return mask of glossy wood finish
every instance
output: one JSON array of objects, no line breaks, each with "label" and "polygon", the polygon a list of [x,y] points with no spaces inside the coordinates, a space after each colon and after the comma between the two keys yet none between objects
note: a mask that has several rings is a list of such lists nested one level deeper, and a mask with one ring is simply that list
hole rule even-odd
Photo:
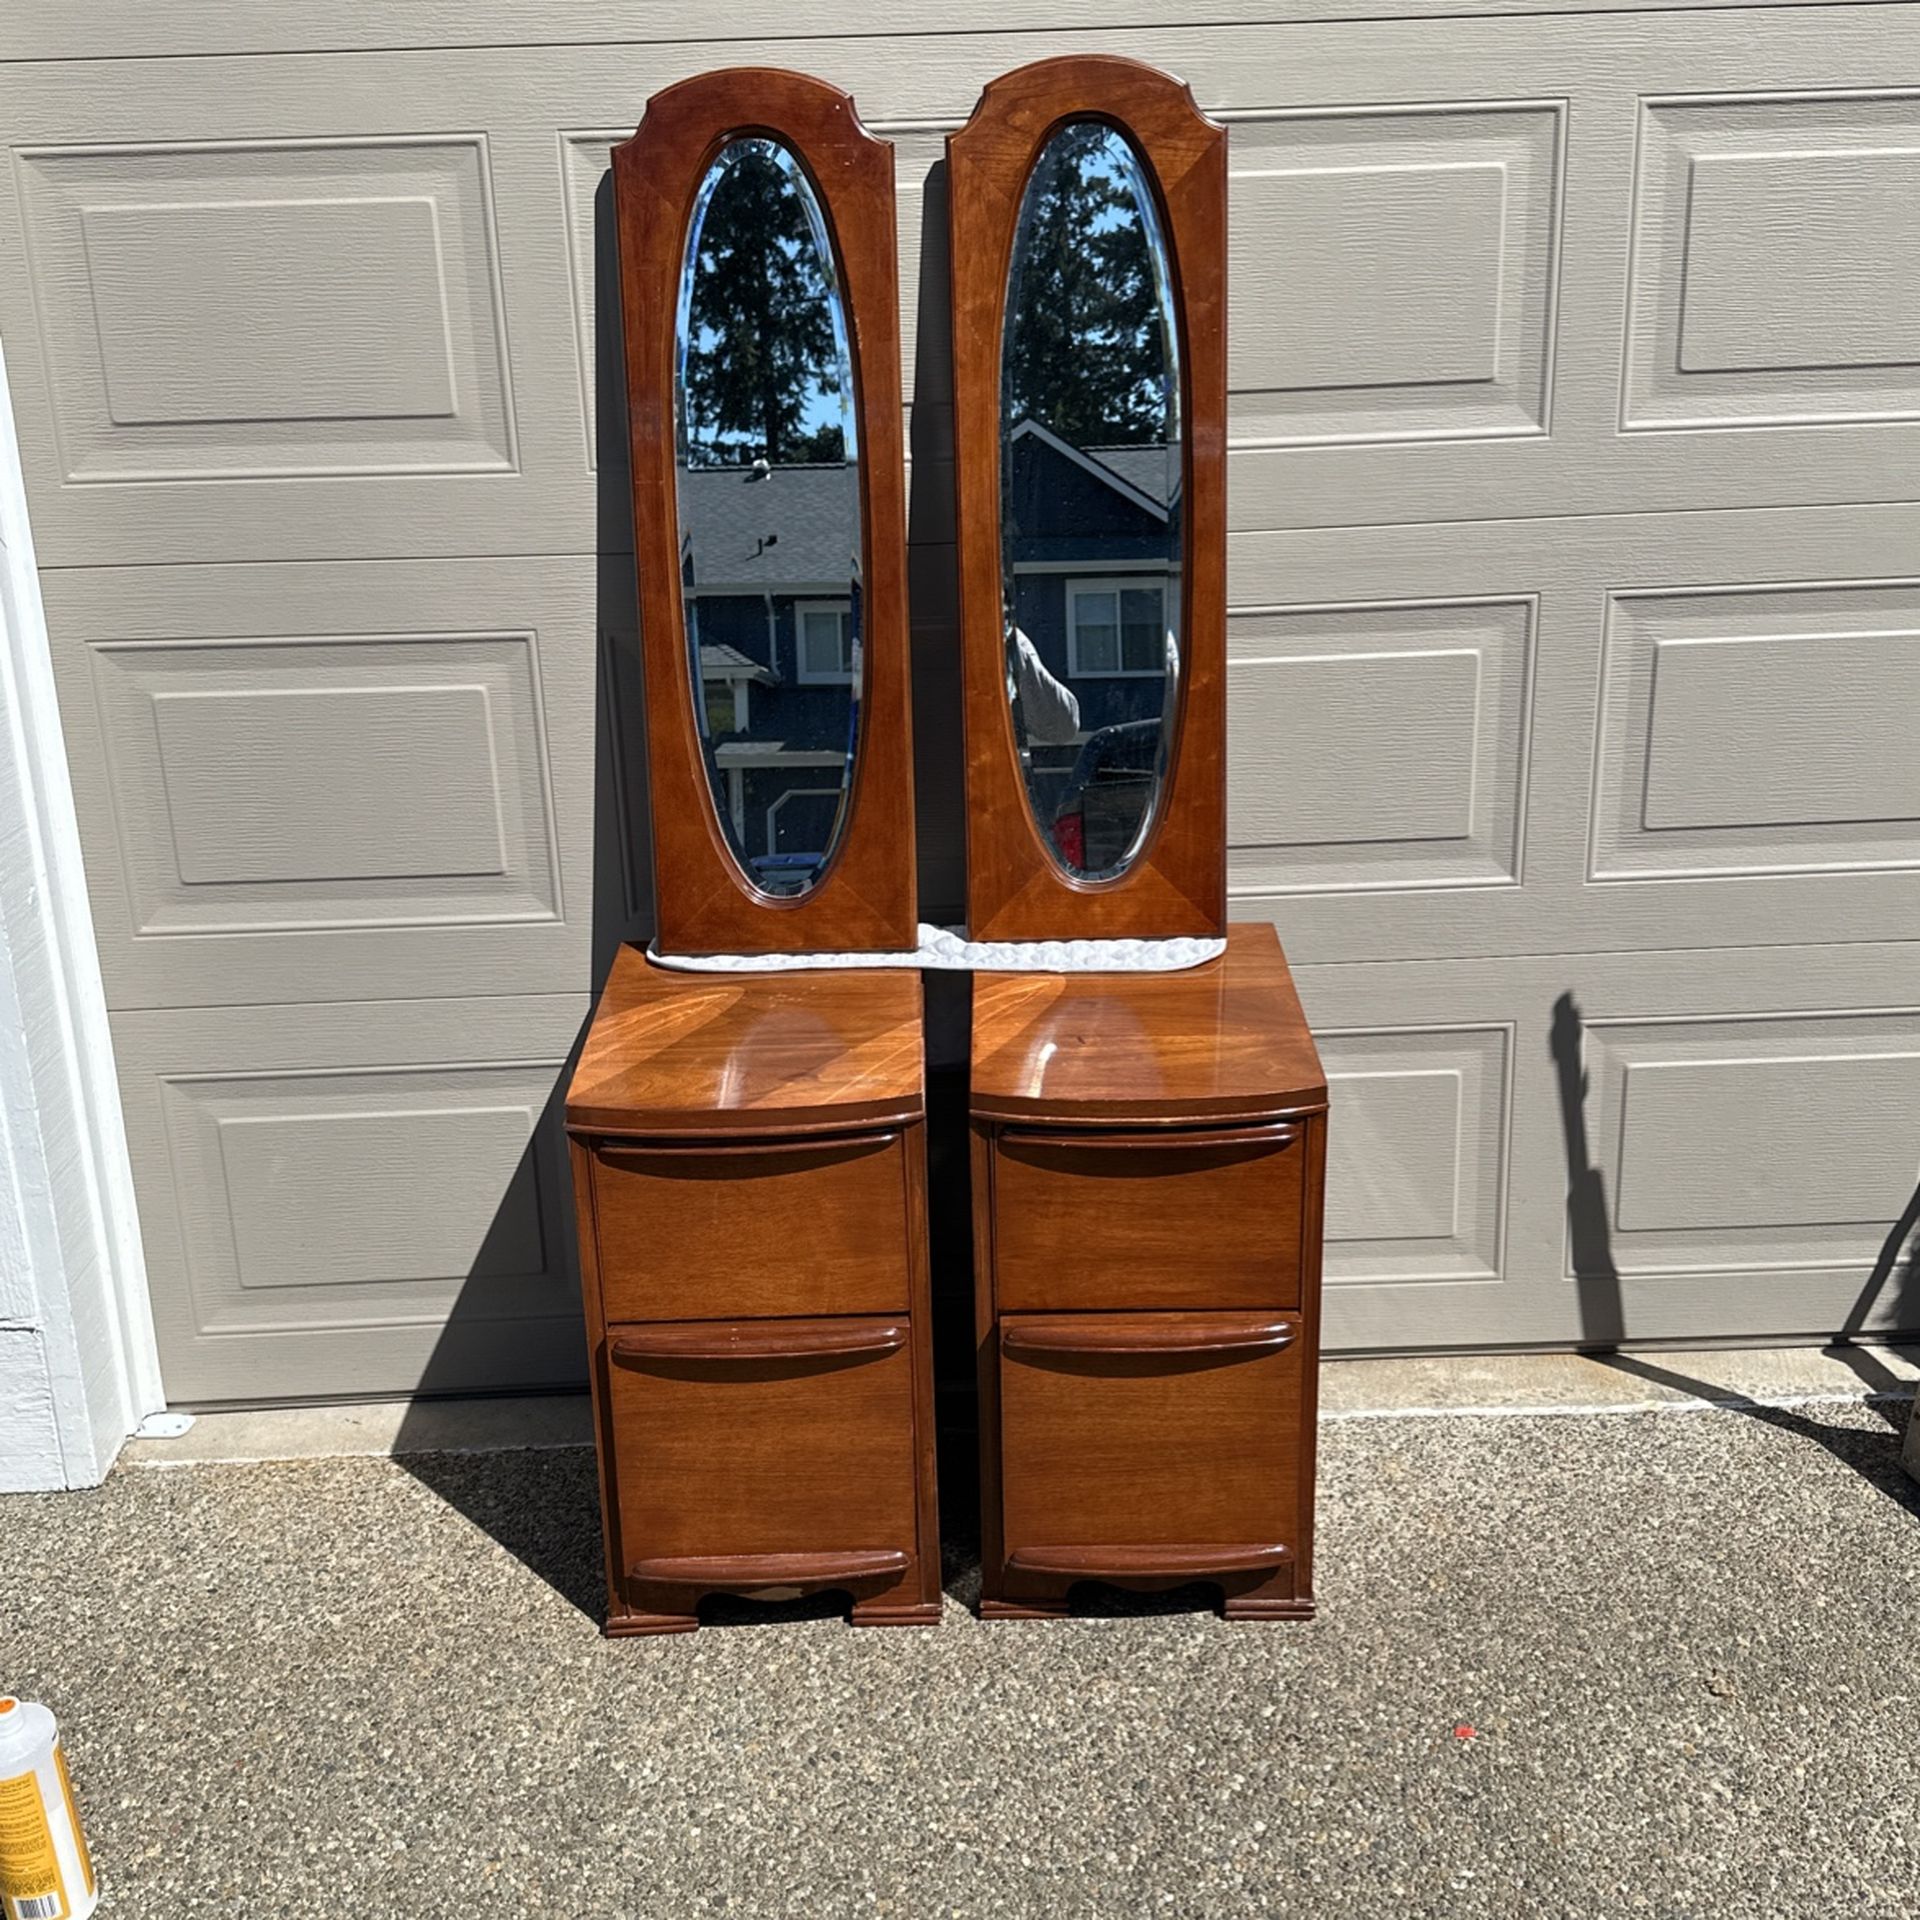
[{"label": "glossy wood finish", "polygon": [[[1219,1579],[1231,1597],[1290,1579],[1302,1494],[1299,1477],[1302,1355],[1292,1334],[1277,1343],[1266,1323],[1210,1315],[1212,1339],[1205,1345],[1158,1345],[1164,1315],[1102,1316],[1101,1339],[1069,1352],[1028,1342],[1017,1317],[1002,1323],[1003,1518],[1008,1561],[1002,1597],[1017,1601],[1050,1597],[1045,1585],[1071,1577]],[[1181,1548],[1181,1570],[1144,1573],[1139,1557],[1144,1550]],[[1249,1569],[1242,1556],[1249,1543],[1286,1550],[1286,1561]],[[1057,1569],[1067,1549],[1078,1557],[1074,1576]]]},{"label": "glossy wood finish", "polygon": [[[1218,933],[1226,919],[1224,750],[1226,353],[1225,332],[1226,134],[1199,112],[1185,84],[1131,59],[1089,54],[1041,61],[990,82],[966,127],[948,139],[956,475],[967,773],[969,926],[979,940]],[[1048,853],[1027,803],[1005,688],[1000,501],[1000,358],[1009,269],[1022,193],[1040,148],[1062,123],[1084,117],[1109,123],[1131,138],[1158,197],[1180,323],[1184,453],[1184,631],[1175,739],[1155,824],[1128,872],[1108,882],[1076,881]]]},{"label": "glossy wood finish", "polygon": [[[866,133],[847,94],[819,80],[777,69],[737,68],[700,75],[654,95],[634,136],[612,152],[630,424],[635,549],[639,580],[658,942],[669,953],[903,950],[914,946],[916,907],[896,226],[892,146]],[[694,707],[682,600],[675,464],[675,330],[680,271],[691,212],[707,168],[727,139],[753,133],[773,135],[795,153],[815,189],[833,238],[847,315],[860,457],[865,685],[849,814],[837,852],[815,887],[802,896],[773,900],[750,885],[733,856],[714,811]]]},{"label": "glossy wood finish", "polygon": [[974,981],[970,1099],[974,1114],[1034,1126],[1055,1122],[1162,1126],[1272,1120],[1325,1107],[1327,1084],[1274,928],[1264,923],[1237,923],[1227,929],[1228,949],[1217,961],[1176,974],[1080,975],[981,974]]},{"label": "glossy wood finish", "polygon": [[776,1320],[702,1325],[657,1325],[624,1329],[609,1337],[609,1357],[618,1362],[688,1361],[715,1364],[731,1362],[800,1361],[891,1353],[908,1345],[909,1329],[903,1322],[834,1319],[807,1321]]},{"label": "glossy wood finish", "polygon": [[1186,1311],[1161,1311],[1127,1315],[1080,1313],[1052,1316],[1019,1315],[1003,1320],[1001,1345],[1003,1353],[1024,1357],[1042,1355],[1068,1359],[1079,1357],[1167,1357],[1278,1352],[1295,1344],[1299,1328],[1293,1320]]},{"label": "glossy wood finish", "polygon": [[568,1106],[607,1550],[610,1635],[692,1630],[702,1595],[718,1591],[764,1598],[829,1588],[847,1591],[855,1624],[926,1624],[938,1619],[940,1594],[927,1256],[921,990],[917,973],[887,970],[730,978],[668,972],[629,948],[619,956],[579,1060]]},{"label": "glossy wood finish", "polygon": [[1298,1307],[1301,1287],[1304,1137],[1297,1123],[1273,1127],[1123,1134],[1030,1132],[1007,1127],[998,1134],[993,1171],[996,1288],[1002,1313],[1103,1308]]},{"label": "glossy wood finish", "polygon": [[595,1210],[607,1255],[600,1278],[609,1319],[907,1312],[907,1274],[898,1254],[906,1201],[906,1146],[898,1132],[808,1137],[730,1145],[606,1143],[594,1149]]},{"label": "glossy wood finish", "polygon": [[[687,1330],[695,1344],[675,1352],[640,1351],[617,1330],[608,1347],[610,1428],[619,1471],[618,1524],[628,1603],[643,1616],[691,1615],[680,1589],[851,1586],[858,1601],[896,1606],[919,1598],[914,1576],[919,1547],[913,1449],[913,1360],[899,1327],[852,1320],[843,1327],[857,1342],[845,1351],[719,1352],[730,1329]],[[850,1576],[844,1561],[827,1565],[775,1581],[768,1556],[879,1555]],[[713,1579],[716,1559],[746,1569],[739,1580]],[[661,1562],[686,1564],[663,1573]]]},{"label": "glossy wood finish", "polygon": [[1211,1581],[1230,1619],[1278,1619],[1310,1616],[1326,1099],[1324,1075],[1272,928],[1233,927],[1222,959],[1185,975],[1056,977],[982,976],[975,983],[972,1105],[985,1618],[1057,1617],[1083,1579],[1141,1588]]},{"label": "glossy wood finish", "polygon": [[661,969],[630,945],[616,957],[568,1092],[568,1125],[614,1133],[750,1136],[844,1131],[918,1119],[924,1110],[922,991],[919,976],[909,969],[825,970],[800,974],[698,974]]}]

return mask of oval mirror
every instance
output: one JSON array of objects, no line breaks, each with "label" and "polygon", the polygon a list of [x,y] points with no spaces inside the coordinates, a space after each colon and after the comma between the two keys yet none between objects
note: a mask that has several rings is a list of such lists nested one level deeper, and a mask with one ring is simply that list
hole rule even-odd
[{"label": "oval mirror", "polygon": [[834,247],[815,190],[795,155],[779,141],[757,135],[730,140],[712,162],[693,205],[679,286],[675,407],[679,562],[694,699],[714,806],[732,853],[751,886],[770,898],[804,895],[822,878],[845,829],[862,705],[861,505],[852,364]]},{"label": "oval mirror", "polygon": [[1067,121],[1042,147],[1021,199],[1009,274],[1001,359],[1001,549],[1007,691],[1029,804],[1049,852],[1075,878],[1100,881],[1124,874],[1147,837],[1165,777],[1177,703],[1181,641],[1181,485],[1183,466],[1178,326],[1165,239],[1154,193],[1139,155],[1125,136],[1103,121]]}]

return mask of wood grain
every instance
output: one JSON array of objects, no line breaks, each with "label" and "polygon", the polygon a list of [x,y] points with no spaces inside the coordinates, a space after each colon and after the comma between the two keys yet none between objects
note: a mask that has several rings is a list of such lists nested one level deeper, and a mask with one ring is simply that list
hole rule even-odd
[{"label": "wood grain", "polygon": [[1216,962],[1175,974],[1091,975],[980,974],[974,981],[970,1100],[974,1114],[1015,1122],[1146,1123],[1159,1126],[1230,1120],[1267,1121],[1325,1106],[1326,1080],[1276,934],[1268,923],[1237,923],[1227,929],[1228,949]]},{"label": "wood grain", "polygon": [[[1017,1557],[1024,1550],[1078,1547],[1096,1562],[1102,1549],[1166,1548],[1194,1542],[1261,1542],[1295,1547],[1300,1529],[1299,1410],[1304,1355],[1297,1343],[1272,1347],[1263,1316],[1247,1318],[1248,1349],[1215,1353],[1136,1351],[1153,1340],[1163,1315],[1099,1316],[1115,1351],[1061,1357],[1021,1346],[1017,1317],[1003,1323],[1001,1395],[1003,1501],[1009,1596],[1021,1596]],[[1105,1578],[1138,1572],[1118,1556],[1108,1559]]]},{"label": "wood grain", "polygon": [[1044,1355],[1070,1360],[1126,1356],[1169,1359],[1194,1355],[1242,1355],[1281,1350],[1294,1344],[1299,1330],[1296,1321],[1187,1311],[1161,1311],[1148,1314],[1113,1315],[1084,1312],[1052,1316],[1014,1315],[1002,1320],[1002,1351],[1024,1359]]},{"label": "wood grain", "polygon": [[1075,1136],[1001,1129],[995,1149],[994,1269],[1001,1312],[1118,1308],[1298,1307],[1300,1295],[1304,1147],[1296,1124],[1268,1130],[1225,1129],[1121,1134],[1124,1146],[1088,1129]]},{"label": "wood grain", "polygon": [[[1136,61],[1105,54],[1043,60],[990,82],[966,127],[948,139],[957,518],[967,773],[969,927],[978,940],[1219,933],[1225,919],[1225,760],[1226,134],[1200,113],[1184,83]],[[1185,431],[1181,678],[1165,785],[1149,837],[1123,876],[1098,882],[1075,879],[1049,854],[1029,807],[1006,693],[1001,544],[1001,349],[1009,269],[1021,197],[1036,158],[1052,132],[1074,118],[1104,121],[1131,139],[1157,197],[1167,244],[1180,341],[1181,417]]]},{"label": "wood grain", "polygon": [[[919,1546],[913,1436],[914,1355],[897,1345],[857,1354],[715,1360],[638,1356],[610,1367],[610,1424],[617,1461],[620,1535],[626,1546],[625,1600],[638,1611],[672,1616],[685,1601],[630,1576],[633,1564],[742,1555],[880,1552],[905,1557],[870,1597],[919,1598],[915,1575]],[[888,1323],[851,1321],[849,1331],[886,1329]]]},{"label": "wood grain", "polygon": [[630,945],[618,954],[569,1088],[566,1119],[571,1130],[655,1136],[725,1134],[736,1137],[834,1131],[913,1119],[924,1113],[922,988],[911,969],[845,969],[796,974],[701,975],[656,967]]},{"label": "wood grain", "polygon": [[609,1318],[623,1320],[906,1312],[909,1282],[900,1242],[906,1226],[906,1147],[897,1132],[701,1144],[603,1143],[594,1150],[593,1174],[603,1296]]},{"label": "wood grain", "polygon": [[[682,953],[904,950],[913,947],[917,920],[905,552],[905,493],[893,149],[866,132],[845,92],[802,74],[767,68],[731,68],[697,76],[654,95],[634,136],[612,151],[627,371],[636,565],[638,569],[656,903],[655,928],[663,950]],[[861,492],[865,678],[851,796],[839,846],[816,884],[804,895],[776,899],[759,892],[744,875],[715,812],[694,706],[682,596],[675,460],[674,366],[678,289],[691,210],[707,169],[727,141],[748,133],[771,135],[793,150],[815,188],[834,245],[850,343]]]},{"label": "wood grain", "polygon": [[865,1356],[892,1352],[908,1345],[909,1329],[903,1322],[834,1319],[788,1320],[774,1319],[701,1326],[667,1324],[629,1328],[609,1340],[612,1361],[645,1364],[672,1360],[713,1363],[773,1361]]}]

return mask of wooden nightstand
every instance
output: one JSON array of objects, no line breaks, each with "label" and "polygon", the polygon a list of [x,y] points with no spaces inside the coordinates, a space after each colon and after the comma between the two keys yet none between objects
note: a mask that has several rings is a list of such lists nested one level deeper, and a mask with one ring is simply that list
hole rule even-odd
[{"label": "wooden nightstand", "polygon": [[1187,973],[1150,975],[982,975],[975,981],[971,1059],[976,1295],[982,1450],[983,1612],[989,1619],[1057,1616],[1076,1579],[1161,1588],[1201,1579],[1219,1584],[1228,1618],[1300,1618],[1312,1615],[1311,1560],[1326,1091],[1324,1074],[1272,927],[1233,925],[1223,957]]},{"label": "wooden nightstand", "polygon": [[717,1591],[772,1598],[835,1587],[851,1593],[854,1624],[932,1624],[940,1614],[926,1244],[922,986],[912,970],[720,975],[665,971],[627,947],[611,972],[568,1095],[567,1115],[579,1224],[609,1579],[609,1635],[692,1630],[700,1596]]}]

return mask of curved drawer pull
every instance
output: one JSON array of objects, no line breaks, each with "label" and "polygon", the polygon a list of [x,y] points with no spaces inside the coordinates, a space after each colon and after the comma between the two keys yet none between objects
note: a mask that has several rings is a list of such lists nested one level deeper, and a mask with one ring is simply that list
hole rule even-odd
[{"label": "curved drawer pull", "polygon": [[1192,1354],[1273,1352],[1289,1347],[1297,1336],[1297,1325],[1285,1320],[1256,1320],[1169,1313],[1115,1320],[1087,1315],[1011,1319],[1002,1323],[1003,1350],[1009,1353],[1166,1356]]},{"label": "curved drawer pull", "polygon": [[911,1563],[907,1552],[895,1549],[861,1549],[841,1551],[648,1557],[631,1563],[628,1572],[630,1581],[682,1586],[730,1589],[825,1587],[904,1574]]},{"label": "curved drawer pull", "polygon": [[662,1160],[676,1157],[705,1158],[819,1154],[888,1146],[899,1139],[898,1129],[877,1131],[791,1135],[761,1139],[728,1136],[705,1140],[682,1137],[661,1140],[601,1138],[596,1145],[597,1156],[616,1165],[633,1160]]},{"label": "curved drawer pull", "polygon": [[751,1361],[882,1354],[904,1348],[910,1335],[906,1323],[888,1322],[771,1320],[718,1326],[667,1324],[628,1329],[610,1338],[609,1351],[615,1361],[657,1359],[722,1361]]},{"label": "curved drawer pull", "polygon": [[1029,1146],[1053,1149],[1151,1149],[1161,1151],[1201,1150],[1219,1147],[1252,1146],[1283,1147],[1298,1138],[1299,1128],[1290,1122],[1209,1130],[1185,1127],[1156,1130],[1133,1129],[1106,1131],[1093,1130],[1049,1131],[1007,1127],[1001,1131],[1001,1144],[1008,1149]]},{"label": "curved drawer pull", "polygon": [[1267,1570],[1291,1563],[1293,1551],[1285,1545],[1232,1543],[1089,1547],[1075,1546],[1021,1548],[1008,1554],[1009,1571],[1070,1578],[1145,1578],[1196,1579],[1216,1575]]}]

